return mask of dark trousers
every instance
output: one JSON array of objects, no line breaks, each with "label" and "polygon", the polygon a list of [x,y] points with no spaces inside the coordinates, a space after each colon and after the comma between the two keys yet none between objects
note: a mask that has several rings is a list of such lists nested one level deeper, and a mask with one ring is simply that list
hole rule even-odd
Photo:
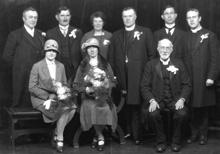
[{"label": "dark trousers", "polygon": [[141,138],[141,116],[140,105],[131,105],[125,104],[124,112],[125,114],[126,125],[127,133],[132,133],[134,141],[135,140],[140,140]]},{"label": "dark trousers", "polygon": [[202,135],[207,136],[208,128],[208,115],[209,107],[198,107],[196,108],[191,108],[191,119],[190,126],[192,133],[192,135]]},{"label": "dark trousers", "polygon": [[173,121],[174,127],[172,138],[172,143],[181,144],[182,140],[182,136],[181,136],[184,126],[186,126],[187,118],[188,109],[184,106],[184,108],[177,110],[175,109],[174,102],[167,104],[163,102],[161,102],[160,104],[159,102],[160,109],[157,108],[155,111],[151,112],[149,112],[149,116],[150,124],[155,132],[156,133],[156,137],[157,143],[161,143],[166,142],[166,138],[163,127],[163,122],[161,114],[162,110],[165,108],[169,109],[174,115],[173,116]]}]

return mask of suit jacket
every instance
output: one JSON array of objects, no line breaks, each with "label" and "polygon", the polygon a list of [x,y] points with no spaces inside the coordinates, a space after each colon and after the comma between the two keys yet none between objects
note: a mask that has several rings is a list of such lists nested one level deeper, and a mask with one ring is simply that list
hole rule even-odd
[{"label": "suit jacket", "polygon": [[35,29],[35,31],[34,35],[39,43],[38,47],[34,42],[33,39],[23,26],[21,28],[11,32],[8,37],[4,50],[3,55],[3,59],[7,62],[12,66],[13,90],[13,107],[31,107],[30,98],[28,91],[28,84],[30,71],[33,65],[33,64],[42,59],[43,59],[42,51],[44,46],[45,41],[41,31],[37,29]]},{"label": "suit jacket", "polygon": [[[46,36],[47,39],[53,39],[57,41],[59,46],[60,53],[57,57],[58,60],[65,65],[66,73],[68,80],[71,75],[75,75],[77,69],[82,59],[80,43],[81,43],[82,33],[82,31],[81,30],[76,28],[72,26],[69,26],[67,34],[66,38],[67,37],[69,37],[69,52],[70,56],[67,65],[67,61],[62,61],[62,52],[63,52],[61,47],[63,46],[62,42],[63,36],[59,28],[59,26],[56,27],[52,29],[47,31]],[[75,34],[77,34],[76,35],[75,39],[73,36],[69,36],[73,30],[77,29],[75,30],[77,30]],[[69,72],[70,71],[72,72]],[[73,73],[75,74],[72,74]]]},{"label": "suit jacket", "polygon": [[[162,72],[161,68],[161,64],[159,58],[151,61],[147,63],[147,64],[144,71],[143,76],[141,83],[141,92],[145,102],[144,104],[147,109],[150,100],[154,98],[159,104],[162,101],[163,97],[163,92],[164,88],[163,87],[164,85]],[[171,59],[170,64],[170,65],[174,65],[178,70],[175,75],[173,72],[170,72],[170,81],[171,93],[173,97],[176,102],[181,98],[183,98],[186,100],[188,99],[191,92],[191,85],[190,78],[186,70],[184,65],[181,60],[175,59]]]},{"label": "suit jacket", "polygon": [[[183,58],[183,54],[185,51],[184,45],[183,41],[186,34],[187,33],[178,28],[175,28],[175,29],[171,37],[167,34],[165,28],[163,28],[155,32],[154,33],[154,37],[156,42],[157,42],[162,39],[166,38],[170,39],[170,40],[173,44],[173,51],[171,55],[172,58],[176,58],[181,59]],[[158,53],[157,50],[156,52]],[[159,58],[159,53],[158,56]]]},{"label": "suit jacket", "polygon": [[[125,37],[124,39],[125,33],[125,29],[122,29],[115,32],[113,34],[111,43],[109,47],[108,56],[107,58],[110,64],[111,65],[118,82],[119,88],[123,90],[127,90],[128,93],[127,98],[127,104],[132,104],[136,105],[141,103],[140,86],[140,84],[142,76],[146,62],[153,58],[155,55],[155,51],[153,48],[154,44],[153,40],[153,36],[151,30],[148,28],[143,27],[136,25],[135,28],[134,33],[135,33],[139,32],[139,37],[133,37],[133,38],[132,42],[128,45],[127,51],[125,48]],[[128,63],[125,63],[126,58],[126,54],[128,58]]]},{"label": "suit jacket", "polygon": [[[199,32],[198,30],[199,35],[198,39],[196,41],[195,50],[191,50],[191,39],[192,31],[188,32],[185,38],[184,42],[187,43],[184,45],[188,48],[187,52],[184,57],[185,64],[188,71],[192,80],[193,85],[192,100],[191,105],[194,107],[202,107],[206,106],[215,105],[216,103],[216,99],[215,88],[214,86],[208,87],[206,87],[206,81],[207,79],[211,79],[217,82],[219,70],[218,72],[219,63],[218,65],[219,57],[219,43],[216,35],[212,32],[206,29],[202,28]],[[206,38],[202,40],[202,36],[206,35],[207,33],[207,38]]]},{"label": "suit jacket", "polygon": [[[39,62],[33,65],[33,67],[30,74],[29,86],[29,90],[31,94],[31,101],[34,109],[35,108],[36,108],[44,103],[44,101],[48,99],[50,94],[56,93],[53,91],[53,87],[52,80],[50,76],[49,70],[45,59],[44,59]],[[57,61],[55,61],[56,67],[56,81],[63,83],[61,84],[65,84],[67,83],[64,66],[63,64]]]}]

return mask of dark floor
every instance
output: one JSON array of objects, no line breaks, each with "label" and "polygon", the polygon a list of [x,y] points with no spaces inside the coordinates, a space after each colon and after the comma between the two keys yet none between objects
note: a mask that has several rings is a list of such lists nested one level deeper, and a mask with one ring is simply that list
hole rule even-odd
[{"label": "dark floor", "polygon": [[[120,145],[117,141],[113,140],[110,138],[107,139],[104,151],[100,152],[99,152],[95,149],[91,149],[89,145],[89,143],[81,143],[81,145],[79,149],[74,149],[70,144],[66,143],[65,144],[64,154],[94,154],[98,153],[103,154],[154,154],[156,153],[154,148],[155,146],[155,137],[153,136],[147,136],[144,140],[142,145],[138,146],[133,145],[133,142],[130,140],[126,140],[126,144],[124,145]],[[0,133],[0,154],[53,154],[58,153],[53,149],[52,149],[50,144],[49,137],[44,135],[34,136],[37,137],[34,142],[33,135],[30,140],[30,136],[23,136],[16,139],[16,144],[15,149],[13,152],[10,145],[8,136],[5,130],[1,130]],[[220,154],[220,131],[210,131],[209,133],[209,137],[208,144],[203,146],[199,145],[195,143],[191,145],[187,145],[184,141],[182,151],[178,153],[181,154]],[[168,148],[165,153],[165,154],[169,154],[174,153]]]}]

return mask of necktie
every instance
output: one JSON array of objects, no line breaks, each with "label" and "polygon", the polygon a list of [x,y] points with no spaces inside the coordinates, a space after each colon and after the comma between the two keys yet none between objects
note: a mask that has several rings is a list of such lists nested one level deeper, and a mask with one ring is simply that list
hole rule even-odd
[{"label": "necktie", "polygon": [[171,31],[174,27],[175,29],[175,26],[174,26],[170,28],[166,27],[167,30],[168,28],[168,35],[171,36],[172,36]]},{"label": "necktie", "polygon": [[60,29],[61,29],[64,36],[65,38],[67,34],[67,29],[68,31],[67,27],[66,29],[60,27]]}]

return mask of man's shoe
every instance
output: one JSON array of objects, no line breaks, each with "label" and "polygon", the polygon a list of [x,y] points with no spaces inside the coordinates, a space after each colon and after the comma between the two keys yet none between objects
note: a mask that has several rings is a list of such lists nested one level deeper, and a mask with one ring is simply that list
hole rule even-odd
[{"label": "man's shoe", "polygon": [[171,145],[171,150],[174,152],[179,152],[181,149],[181,145],[173,143]]},{"label": "man's shoe", "polygon": [[161,153],[165,152],[166,148],[165,143],[160,143],[162,144],[157,144],[156,148],[156,152]]},{"label": "man's shoe", "polygon": [[141,143],[141,141],[139,140],[135,140],[134,143],[136,145],[140,145]]},{"label": "man's shoe", "polygon": [[191,135],[193,136],[189,136],[191,137],[187,139],[187,143],[190,144],[191,144],[197,141],[198,139],[198,135]]},{"label": "man's shoe", "polygon": [[206,145],[207,143],[207,137],[203,135],[201,135],[199,139],[199,144],[202,145]]}]

